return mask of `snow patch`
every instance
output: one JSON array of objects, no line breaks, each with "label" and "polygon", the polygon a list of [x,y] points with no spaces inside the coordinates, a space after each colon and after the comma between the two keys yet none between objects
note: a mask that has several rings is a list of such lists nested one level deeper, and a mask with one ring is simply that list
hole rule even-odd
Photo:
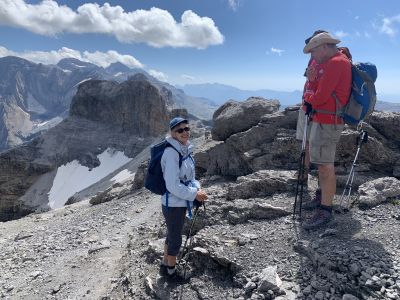
[{"label": "snow patch", "polygon": [[30,134],[34,134],[40,131],[47,130],[55,126],[60,123],[63,119],[63,118],[57,116],[47,121],[40,123],[34,124],[34,127]]},{"label": "snow patch", "polygon": [[91,78],[87,78],[74,85],[74,87],[75,87],[86,81],[93,79]]},{"label": "snow patch", "polygon": [[111,177],[110,181],[114,181],[116,183],[121,183],[129,179],[133,179],[135,174],[136,173],[131,173],[129,170],[125,169],[124,169],[112,178]]},{"label": "snow patch", "polygon": [[121,72],[119,72],[117,73],[112,76],[117,77],[124,74]]},{"label": "snow patch", "polygon": [[131,160],[122,152],[111,149],[107,149],[97,157],[99,158],[100,164],[99,166],[90,170],[88,167],[83,166],[76,160],[59,167],[51,188],[49,194],[49,205],[52,209],[62,207],[71,196],[97,182],[122,166]]}]

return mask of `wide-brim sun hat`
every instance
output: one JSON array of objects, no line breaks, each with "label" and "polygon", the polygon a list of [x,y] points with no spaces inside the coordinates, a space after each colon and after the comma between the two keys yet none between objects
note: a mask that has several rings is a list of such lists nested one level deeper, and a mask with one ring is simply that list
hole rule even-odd
[{"label": "wide-brim sun hat", "polygon": [[323,44],[337,44],[341,42],[339,39],[334,38],[331,34],[327,32],[323,32],[314,36],[304,48],[303,51],[305,54],[310,53],[311,50]]},{"label": "wide-brim sun hat", "polygon": [[176,117],[172,119],[169,124],[170,130],[171,130],[177,126],[182,123],[188,123],[188,120],[184,118],[180,117]]}]

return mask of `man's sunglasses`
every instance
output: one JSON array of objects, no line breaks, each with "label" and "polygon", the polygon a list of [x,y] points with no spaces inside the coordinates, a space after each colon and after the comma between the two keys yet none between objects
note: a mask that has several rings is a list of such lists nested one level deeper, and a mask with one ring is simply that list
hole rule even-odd
[{"label": "man's sunglasses", "polygon": [[174,131],[180,134],[184,132],[184,131],[189,132],[190,130],[190,128],[188,127],[183,127],[185,128],[180,128]]}]

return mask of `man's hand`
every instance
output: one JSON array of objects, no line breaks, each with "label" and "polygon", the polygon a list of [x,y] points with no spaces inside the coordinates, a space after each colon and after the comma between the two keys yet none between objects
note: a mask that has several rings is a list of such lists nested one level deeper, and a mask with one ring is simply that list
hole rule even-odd
[{"label": "man's hand", "polygon": [[305,101],[304,100],[304,105],[306,109],[306,110],[305,114],[309,116],[310,116],[311,113],[313,109],[311,104]]},{"label": "man's hand", "polygon": [[308,80],[313,81],[317,79],[317,71],[315,67],[314,67],[311,66],[306,69],[306,76]]}]

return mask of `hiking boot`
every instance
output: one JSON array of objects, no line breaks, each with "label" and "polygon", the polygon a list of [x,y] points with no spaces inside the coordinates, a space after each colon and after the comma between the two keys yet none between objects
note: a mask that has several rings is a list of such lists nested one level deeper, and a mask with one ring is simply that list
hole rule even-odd
[{"label": "hiking boot", "polygon": [[309,201],[305,202],[302,203],[302,209],[309,210],[315,209],[316,208],[320,206],[321,202],[321,190],[319,189],[318,188],[315,192],[313,199]]},{"label": "hiking boot", "polygon": [[306,223],[303,225],[303,229],[308,230],[313,230],[318,229],[331,222],[333,218],[332,214],[333,213],[325,209],[317,208],[315,213],[313,217]]},{"label": "hiking boot", "polygon": [[168,271],[167,266],[163,263],[161,263],[159,267],[159,275],[164,277],[168,275]]},{"label": "hiking boot", "polygon": [[189,277],[184,274],[184,270],[180,268],[176,267],[175,272],[171,273],[173,274],[168,274],[168,270],[167,272],[166,279],[169,283],[176,283],[181,284],[189,282]]}]

